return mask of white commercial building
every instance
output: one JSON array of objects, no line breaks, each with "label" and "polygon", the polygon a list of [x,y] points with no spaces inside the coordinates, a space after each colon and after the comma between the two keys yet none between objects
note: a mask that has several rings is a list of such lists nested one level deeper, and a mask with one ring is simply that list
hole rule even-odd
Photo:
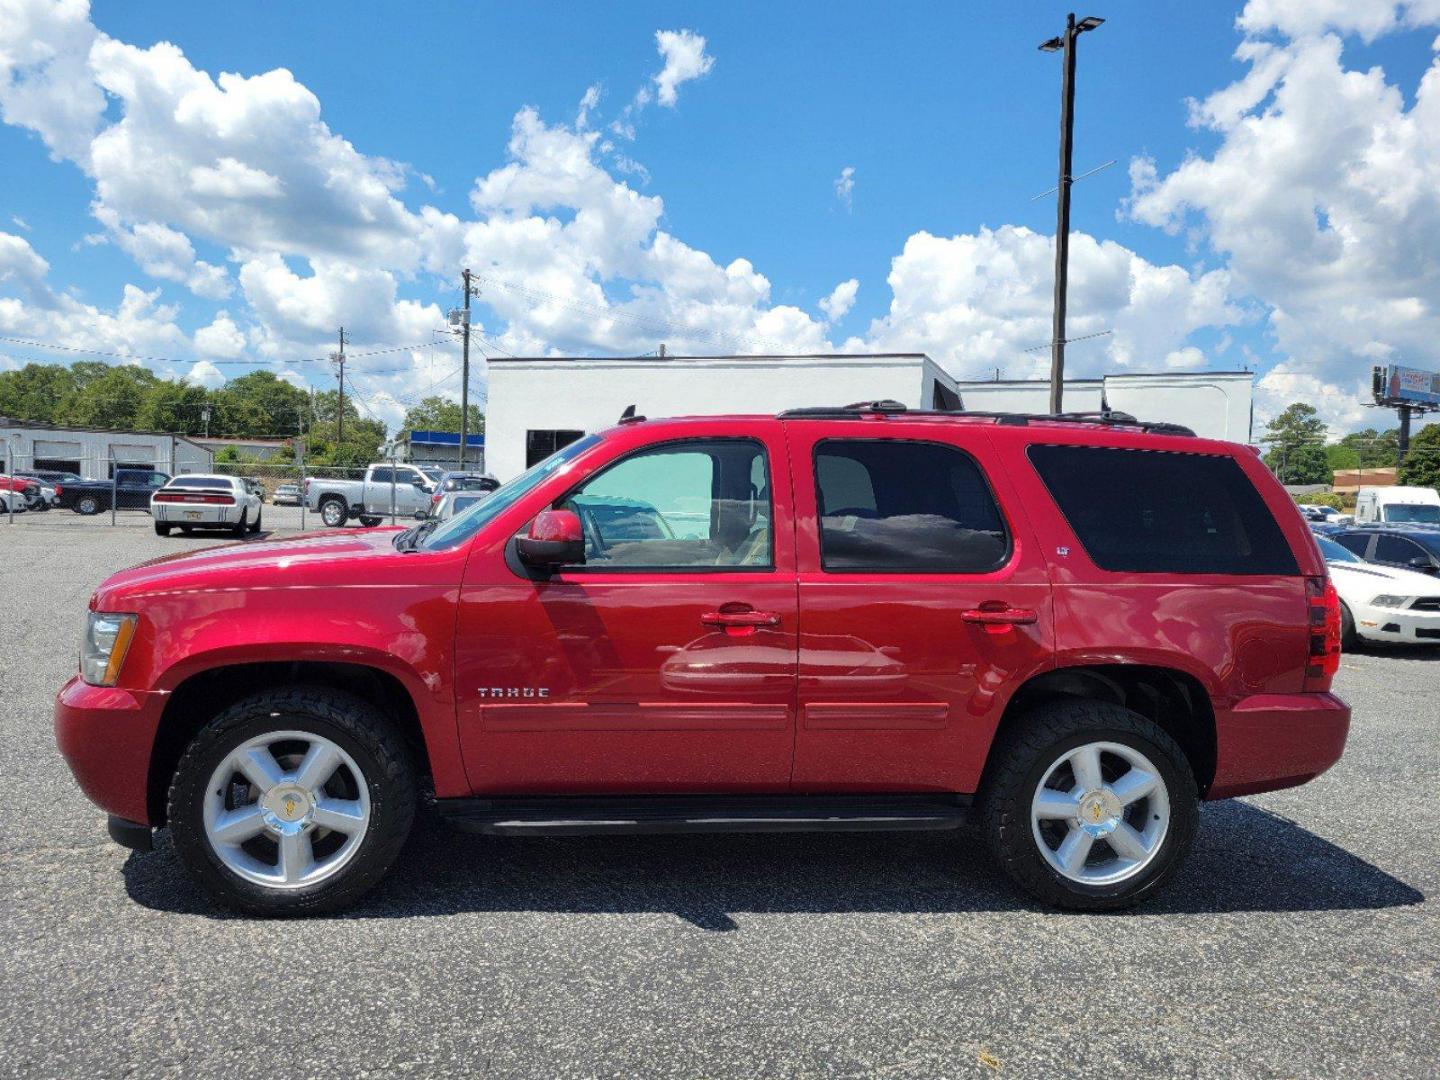
[{"label": "white commercial building", "polygon": [[86,479],[110,479],[111,467],[159,470],[171,475],[210,471],[213,457],[210,450],[183,436],[164,433],[115,431],[64,427],[0,417],[0,459],[4,472],[39,470],[77,473]]},{"label": "white commercial building", "polygon": [[[583,434],[612,426],[629,405],[648,417],[742,413],[774,413],[793,408],[891,398],[913,409],[1042,413],[1048,411],[1048,383],[1036,381],[958,382],[925,354],[600,358],[564,357],[489,359],[485,446],[487,470],[504,481]],[[1253,375],[1248,372],[1180,372],[1149,375],[1126,374],[1066,381],[1064,409],[1088,413],[1106,407],[1149,420],[1184,424],[1204,436],[1240,442],[1250,441]]]}]

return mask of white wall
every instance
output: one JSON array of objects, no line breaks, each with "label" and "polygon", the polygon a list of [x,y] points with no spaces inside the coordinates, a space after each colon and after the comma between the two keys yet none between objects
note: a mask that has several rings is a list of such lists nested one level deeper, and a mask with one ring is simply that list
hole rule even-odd
[{"label": "white wall", "polygon": [[793,357],[498,360],[489,363],[485,443],[488,470],[504,482],[524,470],[526,430],[535,429],[598,431],[615,425],[626,406],[634,404],[640,414],[650,417],[737,413],[771,414],[791,408],[890,398],[914,408],[929,406],[926,357],[873,356],[869,357]]},{"label": "white wall", "polygon": [[[490,362],[485,447],[487,470],[504,481],[524,470],[527,429],[598,431],[614,425],[627,405],[650,417],[736,413],[772,414],[790,408],[892,398],[912,408],[931,408],[936,380],[957,390],[967,411],[1048,412],[1048,381],[955,382],[926,356],[905,356],[497,360]],[[1253,375],[1249,373],[1178,372],[1154,375],[1119,375],[1067,381],[1063,407],[1068,411],[1099,411],[1103,392],[1111,407],[1145,420],[1181,423],[1205,437],[1249,442]]]},{"label": "white wall", "polygon": [[1195,372],[1148,376],[1112,375],[1105,378],[1106,394],[1111,407],[1145,420],[1178,423],[1189,427],[1202,437],[1245,443],[1251,441],[1253,374],[1248,372],[1218,373]]},{"label": "white wall", "polygon": [[0,445],[3,449],[4,468],[26,470],[34,468],[34,459],[79,458],[81,475],[88,479],[107,479],[112,450],[120,462],[147,463],[151,467],[168,473],[199,472],[208,471],[212,466],[212,456],[209,451],[182,438],[167,435],[8,426],[0,428]]},{"label": "white wall", "polygon": [[[1176,423],[1191,427],[1199,436],[1244,443],[1250,441],[1253,381],[1252,373],[1179,372],[1172,374],[1144,375],[1108,375],[1101,379],[1066,381],[1062,407],[1067,412],[1099,411],[1103,396],[1112,409],[1131,414],[1141,420]],[[957,384],[966,410],[1047,413],[1050,387],[1047,381],[1009,382],[962,382]]]}]

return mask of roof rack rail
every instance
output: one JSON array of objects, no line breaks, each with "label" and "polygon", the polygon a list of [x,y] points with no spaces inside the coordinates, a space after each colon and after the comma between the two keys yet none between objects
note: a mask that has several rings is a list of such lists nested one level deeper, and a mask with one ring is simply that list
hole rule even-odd
[{"label": "roof rack rail", "polygon": [[1052,414],[958,410],[913,410],[898,401],[887,400],[860,402],[845,406],[825,406],[790,409],[777,414],[781,419],[851,419],[867,414],[957,418],[964,417],[994,419],[997,424],[1023,426],[1033,422],[1063,422],[1093,424],[1101,426],[1138,428],[1146,433],[1194,437],[1196,432],[1187,426],[1166,422],[1142,421],[1130,414],[1116,410]]}]

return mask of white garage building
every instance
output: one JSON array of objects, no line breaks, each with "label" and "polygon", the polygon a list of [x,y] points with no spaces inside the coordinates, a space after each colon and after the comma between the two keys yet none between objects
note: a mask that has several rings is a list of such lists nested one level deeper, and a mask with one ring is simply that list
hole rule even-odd
[{"label": "white garage building", "polygon": [[210,471],[214,457],[210,450],[185,437],[166,433],[118,431],[64,427],[0,417],[0,458],[4,472],[39,470],[79,473],[84,479],[110,479],[111,467],[153,469],[173,475]]},{"label": "white garage building", "polygon": [[[957,382],[924,353],[855,355],[490,358],[485,439],[486,464],[492,474],[505,481],[583,434],[613,426],[628,405],[649,417],[736,413],[772,413],[799,407],[893,398],[911,408],[1042,413],[1048,410],[1048,383],[1039,381]],[[1205,436],[1246,443],[1251,439],[1253,374],[1249,372],[1181,372],[1157,374],[1126,374],[1067,381],[1064,404],[1066,411],[1096,411],[1105,406],[1148,420],[1182,423]]]}]

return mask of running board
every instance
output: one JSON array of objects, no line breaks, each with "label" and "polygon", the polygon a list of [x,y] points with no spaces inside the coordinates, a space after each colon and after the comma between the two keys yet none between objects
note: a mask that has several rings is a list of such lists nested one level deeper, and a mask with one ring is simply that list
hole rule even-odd
[{"label": "running board", "polygon": [[591,796],[475,798],[440,799],[435,803],[440,814],[457,828],[494,835],[555,835],[774,832],[941,830],[961,828],[966,822],[971,798],[957,794],[851,796],[815,795],[719,795],[595,797]]}]

